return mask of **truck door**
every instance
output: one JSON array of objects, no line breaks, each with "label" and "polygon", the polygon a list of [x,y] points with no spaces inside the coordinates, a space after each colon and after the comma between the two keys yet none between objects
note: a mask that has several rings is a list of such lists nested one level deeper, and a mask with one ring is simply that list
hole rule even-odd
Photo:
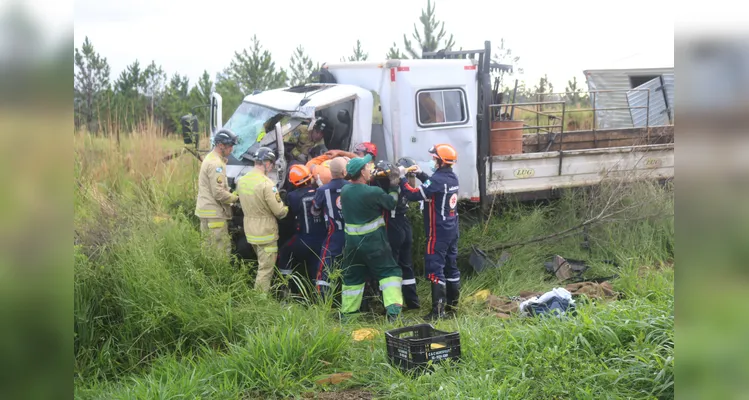
[{"label": "truck door", "polygon": [[429,148],[435,144],[446,143],[451,145],[458,151],[458,161],[455,167],[460,183],[459,199],[477,199],[479,195],[476,167],[476,113],[475,106],[477,102],[476,69],[465,60],[446,60],[393,68],[390,79],[395,86],[397,105],[392,107],[398,118],[393,130],[399,145],[397,149],[397,158],[406,156],[413,157],[428,174],[431,157],[428,152]]}]

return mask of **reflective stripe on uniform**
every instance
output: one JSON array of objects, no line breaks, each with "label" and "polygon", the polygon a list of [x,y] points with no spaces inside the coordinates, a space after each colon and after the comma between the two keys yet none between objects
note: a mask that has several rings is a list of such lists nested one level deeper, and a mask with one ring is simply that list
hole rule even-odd
[{"label": "reflective stripe on uniform", "polygon": [[441,213],[442,219],[445,220],[446,219],[445,214],[445,205],[447,197],[448,192],[448,188],[447,184],[444,185],[445,191],[445,195],[443,196],[443,200],[442,204]]},{"label": "reflective stripe on uniform", "polygon": [[246,235],[247,241],[250,243],[256,244],[265,243],[271,241],[275,239],[275,234],[270,234],[272,235],[260,236],[256,236]]},{"label": "reflective stripe on uniform", "polygon": [[375,231],[379,228],[385,225],[384,219],[380,216],[374,220],[364,224],[353,224],[347,223],[345,226],[345,232],[350,235],[364,235]]},{"label": "reflective stripe on uniform", "polygon": [[329,286],[331,285],[327,282],[322,280],[317,280],[316,283],[317,286]]},{"label": "reflective stripe on uniform", "polygon": [[416,279],[405,279],[402,281],[402,285],[415,285],[416,283]]},{"label": "reflective stripe on uniform", "polygon": [[265,247],[264,250],[269,253],[273,253],[278,252],[278,247],[276,246],[267,246],[269,247]]},{"label": "reflective stripe on uniform", "polygon": [[392,277],[387,277],[380,280],[379,281],[380,285],[380,289],[383,289],[389,287],[400,287],[403,280],[399,277],[395,276],[390,276]]},{"label": "reflective stripe on uniform", "polygon": [[460,278],[447,278],[446,280],[449,282],[459,282],[460,280]]},{"label": "reflective stripe on uniform", "polygon": [[293,271],[292,270],[282,269],[281,268],[280,273],[283,275],[291,275]]},{"label": "reflective stripe on uniform", "polygon": [[216,216],[217,212],[216,210],[208,210],[198,209],[197,212],[198,216],[201,217]]},{"label": "reflective stripe on uniform", "polygon": [[341,307],[340,310],[343,313],[353,313],[358,311],[361,305],[362,297],[363,299],[364,287],[365,286],[363,283],[358,285],[342,285]]},{"label": "reflective stripe on uniform", "polygon": [[225,221],[219,221],[217,222],[209,222],[207,223],[207,227],[211,229],[217,228],[221,228],[225,226]]},{"label": "reflective stripe on uniform", "polygon": [[403,305],[403,297],[401,289],[402,277],[388,277],[382,279],[379,281],[380,285],[383,295],[383,304],[386,308],[391,305]]}]

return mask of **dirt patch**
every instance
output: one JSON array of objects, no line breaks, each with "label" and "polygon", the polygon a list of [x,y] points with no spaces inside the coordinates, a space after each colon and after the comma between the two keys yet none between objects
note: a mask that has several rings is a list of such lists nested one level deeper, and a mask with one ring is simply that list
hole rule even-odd
[{"label": "dirt patch", "polygon": [[354,389],[349,390],[337,391],[328,392],[308,393],[304,394],[303,398],[308,399],[333,400],[369,400],[373,399],[373,394],[369,392],[362,390]]}]

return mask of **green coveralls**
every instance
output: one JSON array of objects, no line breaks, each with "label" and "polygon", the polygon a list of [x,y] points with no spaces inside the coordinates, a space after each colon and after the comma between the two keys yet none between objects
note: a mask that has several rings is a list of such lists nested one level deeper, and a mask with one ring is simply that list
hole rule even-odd
[{"label": "green coveralls", "polygon": [[343,280],[341,313],[356,313],[361,305],[368,268],[371,275],[379,278],[380,287],[383,292],[383,300],[388,314],[399,315],[403,302],[401,287],[402,281],[401,269],[393,258],[382,214],[384,210],[392,210],[396,208],[399,188],[396,186],[388,195],[379,187],[362,184],[349,184],[342,188],[340,199],[342,210],[345,217],[345,244],[342,263]]}]

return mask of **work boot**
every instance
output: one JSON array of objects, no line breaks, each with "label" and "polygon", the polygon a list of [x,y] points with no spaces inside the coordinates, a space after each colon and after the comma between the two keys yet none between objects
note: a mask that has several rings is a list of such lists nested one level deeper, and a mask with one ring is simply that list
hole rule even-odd
[{"label": "work boot", "polygon": [[402,306],[398,304],[393,304],[386,307],[386,315],[388,322],[391,322],[396,321],[400,314],[402,309]]},{"label": "work boot", "polygon": [[448,281],[446,286],[447,300],[445,309],[446,313],[456,314],[459,300],[460,282],[450,282]]},{"label": "work boot", "polygon": [[425,320],[430,321],[440,319],[445,317],[446,291],[446,286],[442,284],[436,283],[432,283],[431,287],[432,309],[430,313],[424,317]]},{"label": "work boot", "polygon": [[420,304],[418,295],[416,291],[416,285],[402,285],[402,291],[404,300],[406,308],[410,310],[413,309],[420,309]]}]

